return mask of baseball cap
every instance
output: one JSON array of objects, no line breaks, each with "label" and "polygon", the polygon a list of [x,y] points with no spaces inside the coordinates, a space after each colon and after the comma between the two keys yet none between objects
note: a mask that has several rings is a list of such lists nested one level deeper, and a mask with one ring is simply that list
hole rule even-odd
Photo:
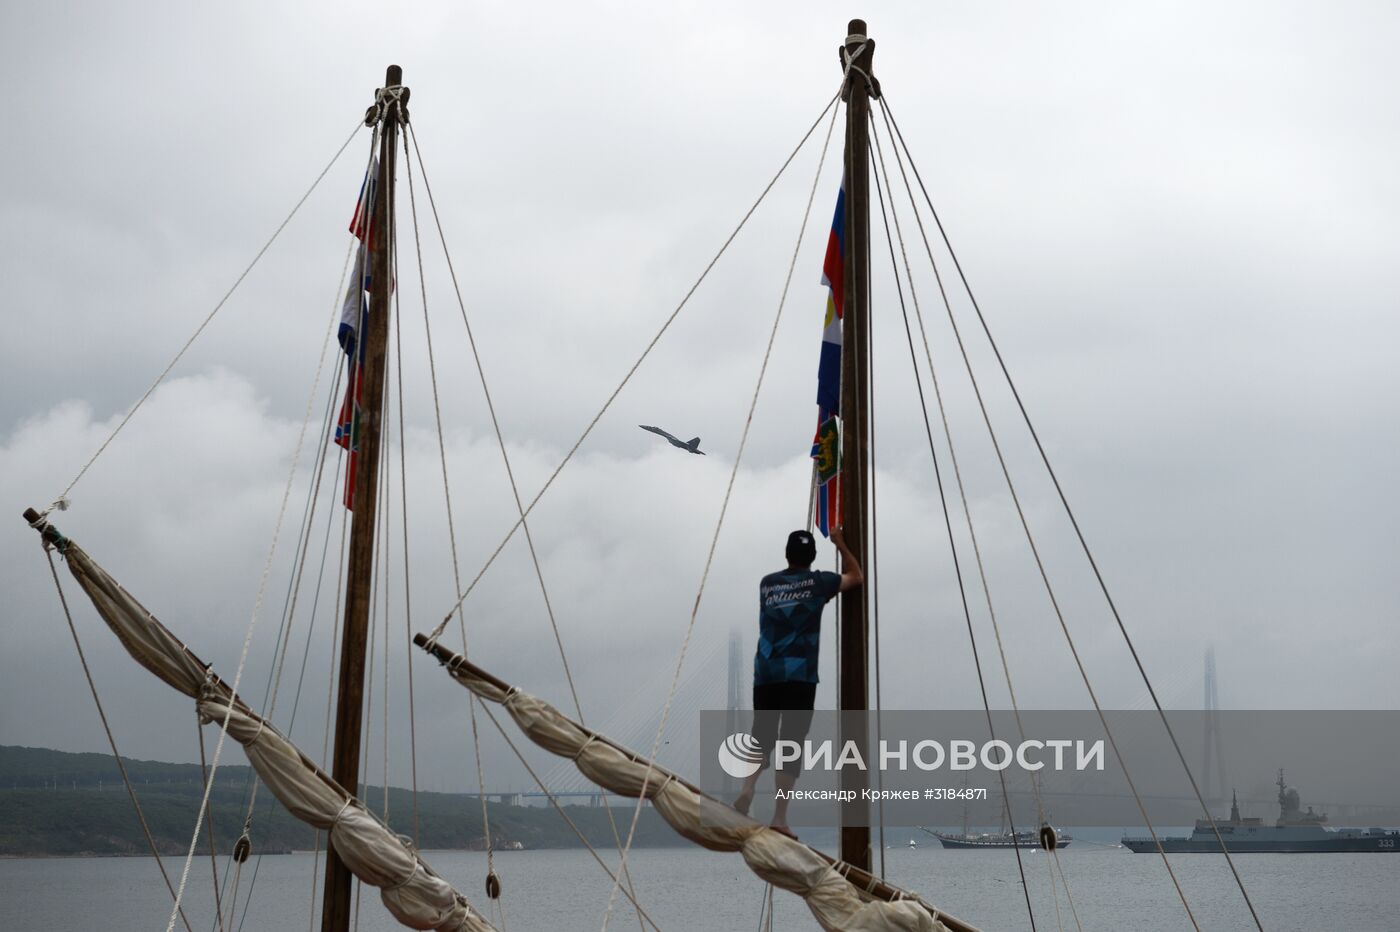
[{"label": "baseball cap", "polygon": [[795,530],[788,536],[785,553],[789,562],[798,565],[810,565],[816,558],[816,544],[813,535],[805,530]]}]

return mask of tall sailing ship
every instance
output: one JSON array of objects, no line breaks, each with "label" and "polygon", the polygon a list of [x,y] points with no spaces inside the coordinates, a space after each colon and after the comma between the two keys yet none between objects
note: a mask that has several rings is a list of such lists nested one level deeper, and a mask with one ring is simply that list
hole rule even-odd
[{"label": "tall sailing ship", "polygon": [[[392,65],[364,120],[372,135],[365,176],[351,228],[358,244],[339,330],[345,355],[344,398],[320,455],[340,458],[343,504],[350,512],[333,747],[323,769],[239,693],[243,665],[224,679],[179,638],[179,621],[167,627],[129,593],[57,523],[76,478],[50,507],[24,512],[51,557],[59,556],[110,630],[139,664],[195,703],[201,720],[220,731],[212,764],[215,773],[225,735],[241,745],[264,787],[293,815],[326,834],[326,866],[321,891],[323,932],[349,929],[355,883],[377,888],[385,908],[407,928],[484,932],[500,926],[488,917],[506,887],[489,858],[482,899],[469,898],[432,869],[425,857],[361,799],[366,657],[386,484],[389,353],[400,273],[396,247],[403,216],[398,190],[400,139],[411,132],[408,91],[399,68]],[[871,806],[861,802],[843,805],[838,857],[821,852],[742,814],[655,760],[670,709],[668,701],[652,748],[632,750],[583,724],[581,711],[560,710],[487,670],[490,648],[468,651],[461,605],[473,589],[457,577],[457,600],[435,628],[411,638],[463,687],[474,738],[480,709],[498,728],[497,709],[534,744],[573,763],[581,773],[607,792],[639,801],[616,820],[618,858],[598,863],[615,898],[629,903],[643,927],[657,927],[633,889],[626,861],[639,814],[645,801],[684,838],[707,849],[737,853],[761,881],[802,898],[820,927],[830,930],[974,930],[929,898],[886,881],[873,856]],[[932,263],[920,196],[964,287],[962,272],[874,72],[874,45],[862,20],[853,20],[837,50],[841,87],[798,147],[817,137],[825,119],[828,142],[844,105],[843,177],[823,276],[831,290],[822,350],[825,369],[834,351],[840,387],[820,400],[808,521],[824,530],[842,524],[850,549],[867,568],[874,565],[870,287],[872,205],[878,203],[896,280],[914,281],[903,239],[916,231],[898,228],[895,179],[901,179]],[[839,708],[852,712],[870,709],[872,658],[878,665],[878,628],[872,629],[870,590],[864,587],[841,595],[839,648]],[[538,493],[528,501],[510,479],[519,517],[505,538],[520,531],[535,552],[527,518],[568,461],[568,455]],[[926,399],[923,413],[954,561],[958,554]],[[1043,823],[1036,834],[1010,827],[1018,865],[1023,836],[1056,853],[1055,831]],[[172,894],[171,927],[184,917],[181,907],[193,844],[178,885],[166,878]],[[239,870],[255,848],[247,822],[230,855]],[[863,772],[843,774],[843,788],[858,792],[867,786]],[[902,291],[900,301],[917,374],[920,365]],[[1068,879],[1052,868],[1052,895],[1058,883],[1072,909]],[[615,391],[572,448],[576,451],[611,404]],[[1023,872],[1021,889],[1033,927],[1036,917]],[[862,726],[853,726],[843,737],[867,743]],[[967,292],[984,333],[992,339],[969,287]],[[736,475],[749,427],[745,426],[733,466]],[[895,260],[895,236],[906,258],[902,272]],[[455,619],[463,644],[448,646]],[[975,657],[977,646],[970,613],[966,615]]]}]

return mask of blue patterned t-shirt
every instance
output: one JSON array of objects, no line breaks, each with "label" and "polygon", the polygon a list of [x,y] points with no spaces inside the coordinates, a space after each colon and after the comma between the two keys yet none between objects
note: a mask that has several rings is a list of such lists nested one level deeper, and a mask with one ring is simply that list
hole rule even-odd
[{"label": "blue patterned t-shirt", "polygon": [[754,668],[754,685],[782,682],[818,682],[818,659],[822,608],[839,591],[841,577],[834,572],[789,569],[765,576],[760,583],[760,633]]}]

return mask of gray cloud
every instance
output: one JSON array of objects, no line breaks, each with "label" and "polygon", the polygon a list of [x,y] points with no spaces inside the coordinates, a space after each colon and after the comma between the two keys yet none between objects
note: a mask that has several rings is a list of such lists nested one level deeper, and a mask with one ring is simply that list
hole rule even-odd
[{"label": "gray cloud", "polygon": [[[1150,673],[1186,704],[1197,701],[1201,650],[1216,644],[1225,704],[1244,706],[1394,706],[1397,493],[1396,243],[1394,10],[1360,3],[1326,11],[1287,6],[1264,20],[1246,5],[1161,11],[1026,7],[995,22],[957,10],[894,7],[871,20],[884,85]],[[32,8],[6,34],[18,142],[1,150],[0,241],[9,274],[1,318],[0,477],[11,512],[51,501],[220,296],[354,125],[389,59],[404,65],[421,145],[522,489],[533,495],[837,85],[834,52],[846,19],[837,7],[619,10],[603,24],[581,9],[435,9],[366,31],[363,17],[285,11],[278,22],[169,5],[139,21],[104,10]],[[805,151],[542,504],[532,524],[589,720],[644,732],[615,709],[660,707],[689,612],[817,159]],[[225,675],[235,668],[316,360],[335,310],[348,215],[368,141],[361,137],[161,390],[81,484],[61,524]],[[976,705],[977,689],[890,279],[876,242],[882,693],[890,706]],[[752,588],[790,527],[802,522],[821,289],[817,273],[838,167],[828,161],[697,627],[696,658],[712,657],[733,627],[752,628]],[[1019,696],[1027,705],[1079,707],[1086,701],[983,435],[927,270],[917,280]],[[3,533],[0,741],[93,750],[103,743],[32,535],[16,521]],[[421,187],[418,192],[463,574],[473,575],[513,520],[507,487]],[[1034,528],[1099,693],[1112,705],[1139,701],[1139,682],[963,302],[955,306]],[[451,602],[451,576],[410,231],[404,219],[400,281],[408,393],[415,627],[430,627]],[[526,551],[516,540],[466,604],[474,651],[497,672],[566,705],[568,696]],[[188,705],[144,676],[84,611],[78,620],[124,749],[137,757],[195,758]],[[456,736],[421,750],[425,782],[442,789],[474,785],[463,693],[420,663],[419,731]],[[248,669],[246,693],[260,699],[287,579],[286,557],[309,473],[303,463]],[[328,568],[295,736],[314,751],[321,741],[334,572]],[[641,421],[704,437],[710,458],[679,458],[634,428]],[[403,721],[402,615],[394,612],[393,718]],[[972,600],[984,667],[999,669],[979,593]],[[492,778],[520,779],[491,742]],[[391,735],[400,783],[407,739],[400,724]],[[722,700],[723,650],[707,686]]]}]

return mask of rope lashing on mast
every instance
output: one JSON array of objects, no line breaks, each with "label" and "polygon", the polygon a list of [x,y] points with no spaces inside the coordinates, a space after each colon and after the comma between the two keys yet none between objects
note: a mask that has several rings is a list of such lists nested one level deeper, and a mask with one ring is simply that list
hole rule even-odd
[{"label": "rope lashing on mast", "polygon": [[525,736],[538,746],[561,758],[572,759],[587,778],[609,792],[650,801],[662,818],[683,837],[712,851],[740,852],[753,872],[772,885],[802,897],[823,930],[844,930],[920,932],[976,932],[975,928],[949,915],[916,894],[888,883],[868,872],[825,855],[738,812],[662,766],[577,723],[550,704],[515,687],[420,633],[414,641],[442,662],[450,676],[480,700],[502,706]]},{"label": "rope lashing on mast", "polygon": [[176,690],[195,700],[203,722],[224,722],[226,733],[243,745],[249,761],[269,790],[294,817],[327,832],[339,856],[359,880],[379,888],[385,907],[406,927],[444,932],[494,932],[494,927],[361,802],[348,794],[286,738],[252,710],[191,651],[80,548],[32,511],[25,513],[47,543],[65,556],[70,570],[102,618],[128,652],[141,665]]},{"label": "rope lashing on mast", "polygon": [[377,89],[375,102],[367,109],[364,120],[364,125],[372,127],[377,125],[391,106],[394,110],[395,118],[402,124],[407,125],[409,121],[408,111],[404,104],[406,86],[399,84],[382,87]]}]

